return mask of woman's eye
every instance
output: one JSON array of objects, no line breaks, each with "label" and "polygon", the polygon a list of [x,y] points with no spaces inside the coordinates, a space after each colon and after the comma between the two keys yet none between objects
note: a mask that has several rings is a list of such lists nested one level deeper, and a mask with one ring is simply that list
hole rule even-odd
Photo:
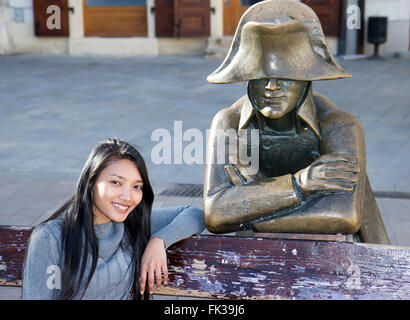
[{"label": "woman's eye", "polygon": [[142,186],[140,185],[136,185],[135,188],[137,190],[142,190]]},{"label": "woman's eye", "polygon": [[115,185],[119,185],[120,184],[119,181],[117,181],[114,180],[110,182]]}]

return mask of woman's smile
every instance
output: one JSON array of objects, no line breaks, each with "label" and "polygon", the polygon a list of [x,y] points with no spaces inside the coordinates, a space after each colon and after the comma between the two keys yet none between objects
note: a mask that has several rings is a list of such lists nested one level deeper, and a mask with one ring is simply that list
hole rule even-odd
[{"label": "woman's smile", "polygon": [[121,205],[120,203],[112,202],[113,206],[121,212],[127,212],[128,210],[131,206],[127,205]]}]

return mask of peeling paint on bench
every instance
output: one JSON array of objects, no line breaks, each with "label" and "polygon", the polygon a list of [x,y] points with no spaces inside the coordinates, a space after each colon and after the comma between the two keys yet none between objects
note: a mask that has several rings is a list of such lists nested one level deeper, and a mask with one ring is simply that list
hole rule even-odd
[{"label": "peeling paint on bench", "polygon": [[349,242],[300,240],[292,239],[272,239],[248,238],[213,236],[198,236],[184,240],[169,248],[168,252],[169,264],[169,284],[154,293],[158,294],[229,299],[410,299],[410,247],[360,244]]},{"label": "peeling paint on bench", "polygon": [[[306,239],[297,239],[297,235],[267,235],[259,234],[254,237],[241,237],[206,235],[195,236],[181,241],[168,248],[169,282],[154,294],[206,298],[229,299],[410,299],[410,247],[356,243],[342,240],[315,240],[310,236]],[[21,286],[21,274],[26,245],[32,228],[0,226],[0,286]]]}]

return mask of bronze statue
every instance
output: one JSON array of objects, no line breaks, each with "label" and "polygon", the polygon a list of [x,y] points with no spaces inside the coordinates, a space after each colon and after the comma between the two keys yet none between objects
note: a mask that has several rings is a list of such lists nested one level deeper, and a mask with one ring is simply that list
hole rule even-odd
[{"label": "bronze statue", "polygon": [[[312,81],[352,77],[336,61],[329,50],[319,21],[315,13],[305,4],[291,0],[266,0],[258,3],[249,8],[241,18],[228,54],[220,67],[206,79],[212,83],[227,83],[248,81],[248,93],[231,106],[218,112],[213,119],[208,140],[204,187],[204,203],[205,219],[208,229],[215,233],[226,233],[250,228],[257,232],[352,234],[358,235],[361,241],[375,243],[390,243],[367,177],[364,134],[360,122],[353,115],[341,110],[326,97],[312,90]],[[239,154],[226,154],[226,163],[216,162],[218,143],[222,139],[228,145],[224,132],[236,131],[237,144],[249,152],[252,146],[248,136],[245,140],[240,138],[240,131],[259,130],[259,162],[256,172],[249,169],[249,164],[241,162]]]}]

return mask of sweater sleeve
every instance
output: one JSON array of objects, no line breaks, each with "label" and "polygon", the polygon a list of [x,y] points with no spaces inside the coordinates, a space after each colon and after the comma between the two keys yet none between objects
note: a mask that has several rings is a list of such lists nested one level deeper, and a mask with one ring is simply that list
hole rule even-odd
[{"label": "sweater sleeve", "polygon": [[204,216],[203,211],[195,207],[187,206],[180,207],[164,208],[152,211],[151,224],[152,237],[159,237],[164,240],[166,248],[179,241],[195,234],[201,233],[205,228]]},{"label": "sweater sleeve", "polygon": [[42,300],[57,299],[61,287],[61,277],[59,264],[60,252],[60,243],[53,229],[46,225],[41,225],[34,230],[30,238],[24,262],[23,271],[22,298],[26,300]]}]

